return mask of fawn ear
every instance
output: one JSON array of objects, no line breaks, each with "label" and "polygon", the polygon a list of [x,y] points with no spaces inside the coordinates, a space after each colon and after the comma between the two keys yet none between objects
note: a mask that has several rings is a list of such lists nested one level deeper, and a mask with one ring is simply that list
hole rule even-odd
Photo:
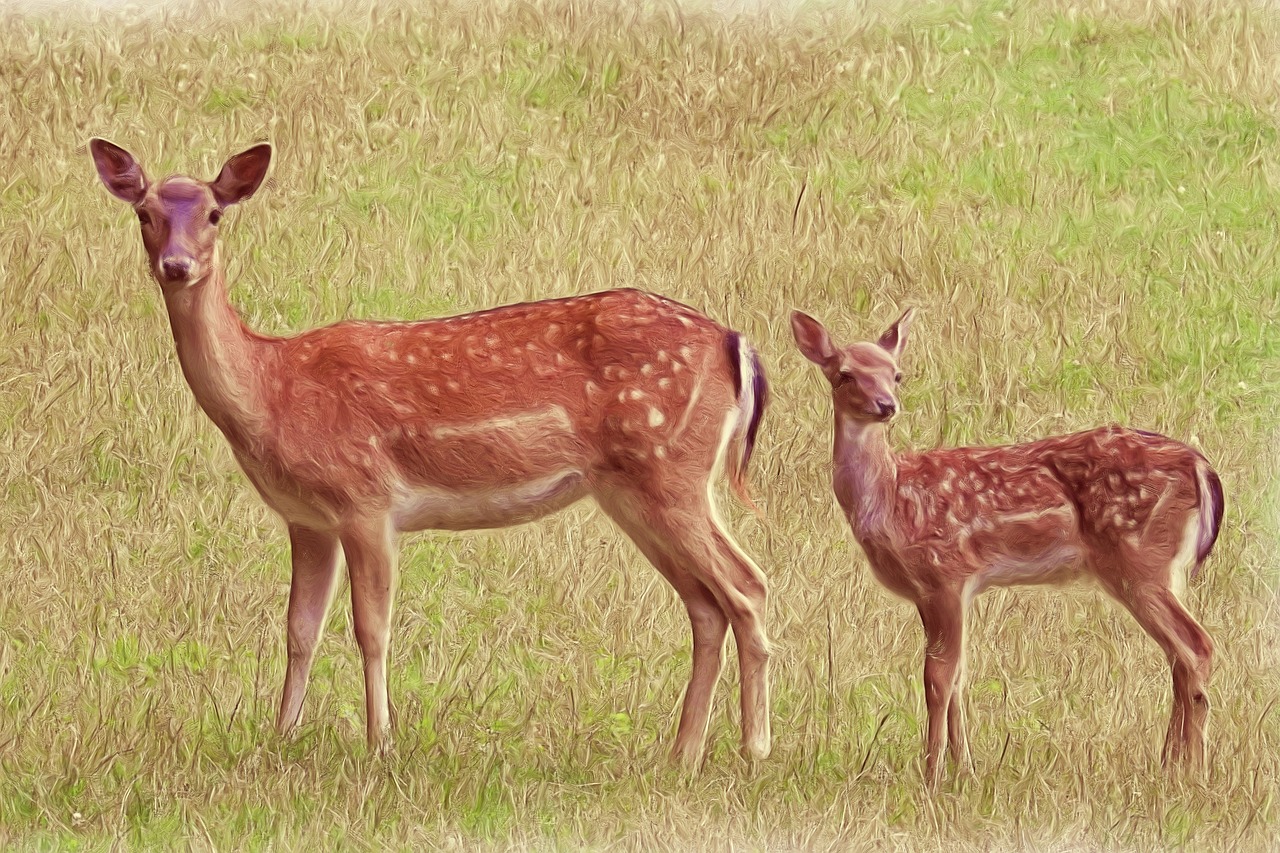
[{"label": "fawn ear", "polygon": [[136,205],[145,197],[147,181],[142,169],[131,154],[119,146],[100,138],[92,138],[89,143],[90,151],[100,178],[112,194],[122,200]]},{"label": "fawn ear", "polygon": [[224,165],[221,171],[210,187],[219,205],[225,207],[246,200],[254,194],[264,179],[271,160],[272,149],[269,143],[260,143],[230,158]]},{"label": "fawn ear", "polygon": [[892,356],[895,361],[899,359],[904,348],[910,327],[914,317],[914,308],[908,308],[894,324],[880,337],[878,344]]},{"label": "fawn ear", "polygon": [[801,311],[793,311],[791,317],[792,330],[798,348],[809,360],[826,369],[833,363],[836,357],[836,351],[828,332],[819,321]]}]

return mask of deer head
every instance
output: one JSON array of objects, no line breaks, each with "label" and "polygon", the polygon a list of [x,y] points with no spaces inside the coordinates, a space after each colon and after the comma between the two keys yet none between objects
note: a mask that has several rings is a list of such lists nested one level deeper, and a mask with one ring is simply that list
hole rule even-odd
[{"label": "deer head", "polygon": [[857,420],[887,422],[898,411],[897,388],[902,379],[898,364],[914,314],[914,309],[908,309],[880,338],[877,343],[860,342],[844,348],[837,347],[824,327],[819,321],[800,311],[792,312],[792,327],[797,345],[805,356],[820,367],[832,386],[835,410]]},{"label": "deer head", "polygon": [[207,182],[180,175],[172,176],[153,184],[134,157],[121,147],[100,138],[90,140],[92,157],[102,181],[114,196],[132,205],[138,216],[152,274],[165,292],[179,290],[204,280],[215,266],[218,224],[226,208],[252,196],[265,177],[271,158],[271,146],[264,142],[228,159],[215,181]]}]

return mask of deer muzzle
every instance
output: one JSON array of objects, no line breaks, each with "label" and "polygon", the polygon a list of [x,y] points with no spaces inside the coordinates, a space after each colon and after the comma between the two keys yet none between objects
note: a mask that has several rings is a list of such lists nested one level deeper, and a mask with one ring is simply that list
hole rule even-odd
[{"label": "deer muzzle", "polygon": [[188,257],[178,256],[168,256],[161,259],[158,265],[161,276],[166,283],[175,284],[187,283],[193,279],[197,266],[194,260]]}]

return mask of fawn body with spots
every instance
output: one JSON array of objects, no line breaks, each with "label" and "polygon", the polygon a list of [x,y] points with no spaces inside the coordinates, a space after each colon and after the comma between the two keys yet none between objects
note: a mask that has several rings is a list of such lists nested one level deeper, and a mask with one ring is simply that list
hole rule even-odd
[{"label": "fawn body with spots", "polygon": [[991,586],[1062,582],[1088,575],[1129,611],[1164,651],[1172,667],[1173,705],[1161,760],[1203,763],[1213,643],[1180,601],[1188,577],[1193,577],[1215,542],[1222,519],[1223,495],[1219,479],[1203,456],[1191,447],[1160,435],[1113,426],[1011,446],[958,448],[896,454],[889,445],[886,427],[898,409],[899,362],[913,314],[909,309],[879,340],[838,347],[820,322],[798,311],[792,314],[793,335],[802,354],[819,366],[831,384],[835,415],[833,490],[876,577],[886,588],[916,604],[926,636],[924,683],[927,710],[926,781],[934,788],[942,776],[944,736],[959,767],[970,766],[961,697],[966,617],[972,598]]},{"label": "fawn body with spots", "polygon": [[456,317],[410,322],[347,321],[284,338],[250,331],[229,302],[216,227],[226,208],[252,196],[266,175],[272,149],[260,144],[230,159],[212,183],[177,175],[152,183],[129,152],[98,138],[89,144],[97,170],[110,192],[137,211],[150,269],[163,294],[183,373],[200,406],[225,436],[247,478],[288,527],[292,567],[287,636],[288,664],[276,726],[284,734],[298,726],[313,657],[336,585],[340,549],[347,561],[356,638],[363,657],[368,741],[377,748],[388,743],[387,653],[396,576],[396,534],[415,530],[496,528],[531,521],[589,496],[623,529],[682,597],[694,632],[692,666],[672,757],[691,767],[702,759],[712,696],[722,667],[727,629],[733,629],[740,659],[743,751],[758,758],[770,753],[765,577],[728,534],[715,511],[711,485],[724,468],[735,491],[747,501],[746,469],[769,392],[759,357],[742,336],[671,300],[632,289],[508,306]]}]

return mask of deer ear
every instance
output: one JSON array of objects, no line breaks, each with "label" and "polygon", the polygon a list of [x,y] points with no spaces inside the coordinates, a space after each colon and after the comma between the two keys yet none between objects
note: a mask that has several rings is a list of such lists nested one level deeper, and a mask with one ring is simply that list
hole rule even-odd
[{"label": "deer ear", "polygon": [[90,151],[100,178],[111,193],[119,199],[135,205],[142,201],[146,193],[147,181],[142,169],[131,154],[119,146],[100,138],[92,138],[89,143]]},{"label": "deer ear", "polygon": [[878,344],[892,356],[895,361],[899,359],[904,348],[910,327],[914,317],[914,308],[908,308],[894,324],[880,337]]},{"label": "deer ear", "polygon": [[836,357],[836,351],[828,332],[819,321],[801,311],[793,311],[791,317],[792,330],[797,345],[801,352],[811,361],[825,369],[831,365]]},{"label": "deer ear", "polygon": [[225,163],[220,173],[210,187],[219,205],[224,207],[246,200],[254,194],[264,179],[271,160],[272,149],[269,143],[262,143],[232,157]]}]

